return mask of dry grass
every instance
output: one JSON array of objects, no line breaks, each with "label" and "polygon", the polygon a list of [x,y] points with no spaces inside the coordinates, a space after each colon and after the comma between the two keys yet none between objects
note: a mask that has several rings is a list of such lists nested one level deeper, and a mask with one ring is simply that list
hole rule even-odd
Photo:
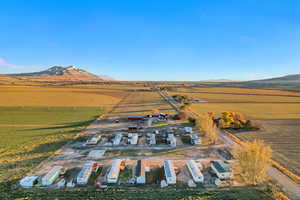
[{"label": "dry grass", "polygon": [[175,112],[173,108],[156,92],[131,92],[129,95],[124,98],[121,102],[115,109],[112,114],[122,115],[143,114],[149,114],[150,111],[154,109],[159,109],[160,112],[169,113],[173,113]]},{"label": "dry grass", "polygon": [[179,89],[185,91],[183,94],[208,101],[208,103],[196,104],[192,104],[192,109],[198,113],[213,112],[219,114],[224,111],[240,112],[244,114],[248,117],[263,125],[263,130],[252,132],[245,132],[237,134],[240,138],[248,140],[257,139],[255,138],[262,139],[271,146],[274,151],[274,159],[282,164],[286,167],[299,175],[300,173],[300,157],[298,156],[300,152],[300,144],[299,146],[300,136],[299,132],[300,126],[300,93],[294,92],[275,90],[260,90],[252,89],[230,88],[198,88],[193,90],[187,89]]}]

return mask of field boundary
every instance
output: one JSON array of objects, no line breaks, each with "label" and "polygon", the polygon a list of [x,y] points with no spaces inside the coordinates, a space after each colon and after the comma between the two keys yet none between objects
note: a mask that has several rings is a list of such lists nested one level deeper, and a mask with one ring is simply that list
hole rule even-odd
[{"label": "field boundary", "polygon": [[[288,169],[286,168],[276,161],[275,162],[272,158],[271,160],[271,165],[273,166],[287,176],[293,180],[297,183],[300,183],[300,176],[299,176],[296,174],[292,172]],[[229,137],[235,142],[241,145],[243,141],[239,138],[235,136],[227,131],[224,131],[225,134]]]}]

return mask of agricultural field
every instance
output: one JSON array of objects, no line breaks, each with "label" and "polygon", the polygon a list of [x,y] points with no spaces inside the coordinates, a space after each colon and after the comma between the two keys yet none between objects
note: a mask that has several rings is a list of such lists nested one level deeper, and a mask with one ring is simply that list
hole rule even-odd
[{"label": "agricultural field", "polygon": [[[195,88],[191,89],[185,88],[179,88],[180,94],[187,95],[191,97],[208,101],[205,103],[192,104],[192,108],[196,113],[215,112],[218,116],[221,112],[228,111],[234,111],[243,113],[244,115],[262,125],[262,130],[253,132],[245,132],[236,134],[241,138],[249,140],[256,139],[262,139],[269,143],[274,151],[274,159],[278,161],[285,166],[296,173],[300,175],[300,156],[299,158],[300,149],[298,142],[300,139],[300,93],[287,91],[275,90],[248,89],[234,88]],[[173,94],[178,94],[175,91]]]},{"label": "agricultural field", "polygon": [[126,115],[145,114],[149,114],[153,109],[157,109],[161,112],[168,113],[174,113],[174,109],[156,92],[147,92],[135,91],[137,92],[132,92],[127,95],[113,111],[112,114],[119,115]]},{"label": "agricultural field", "polygon": [[105,111],[99,107],[0,107],[0,138],[0,182],[11,180],[18,178],[33,167],[52,154],[63,145],[69,141],[74,139],[75,134],[77,133],[89,124]]}]

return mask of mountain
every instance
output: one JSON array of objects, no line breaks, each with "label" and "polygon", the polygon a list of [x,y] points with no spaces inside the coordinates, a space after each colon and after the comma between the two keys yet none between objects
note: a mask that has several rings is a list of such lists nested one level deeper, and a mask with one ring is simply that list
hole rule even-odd
[{"label": "mountain", "polygon": [[59,83],[90,82],[101,82],[111,80],[113,79],[106,76],[98,76],[96,75],[74,66],[63,67],[61,66],[55,66],[46,70],[38,72],[25,73],[11,74],[7,74],[0,77],[0,81],[2,79],[12,80],[11,79],[18,82],[22,81],[23,82],[38,82]]},{"label": "mountain", "polygon": [[292,75],[287,75],[285,76],[272,78],[268,79],[256,80],[252,81],[248,81],[248,82],[257,83],[278,83],[276,84],[281,83],[300,83],[300,74],[294,74]]}]

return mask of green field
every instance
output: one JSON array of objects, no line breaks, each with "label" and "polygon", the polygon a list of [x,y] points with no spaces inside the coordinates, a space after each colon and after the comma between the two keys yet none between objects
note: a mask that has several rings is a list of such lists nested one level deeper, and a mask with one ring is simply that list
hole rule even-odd
[{"label": "green field", "polygon": [[75,134],[104,112],[103,108],[97,107],[0,107],[0,178],[0,182],[3,181],[13,180],[18,178],[30,169],[52,154],[63,145],[74,138]]},{"label": "green field", "polygon": [[114,189],[98,191],[92,190],[63,190],[25,190],[17,189],[5,195],[2,199],[13,199],[24,200],[26,199],[35,200],[39,199],[44,200],[71,200],[75,199],[80,200],[93,200],[97,199],[106,200],[115,200],[120,199],[125,200],[129,199],[136,200],[158,200],[162,199],[167,200],[178,200],[176,199],[185,200],[269,200],[273,199],[264,192],[254,188],[248,187],[246,188],[240,188],[220,189],[211,191],[205,190],[200,188],[196,189],[178,188],[174,189],[159,189],[135,188],[131,189],[126,188],[122,189]]},{"label": "green field", "polygon": [[[238,88],[180,88],[179,91],[190,97],[206,100],[208,102],[206,103],[193,104],[191,109],[200,114],[207,112],[214,112],[219,116],[221,112],[228,111],[232,111],[241,112],[249,118],[262,125],[263,129],[259,131],[245,132],[236,135],[243,139],[250,140],[257,138],[262,139],[271,145],[272,149],[275,151],[274,155],[274,159],[278,161],[285,166],[294,172],[300,175],[300,156],[299,158],[300,148],[299,144],[300,136],[300,92],[293,92],[277,90],[244,89]],[[174,92],[173,94],[179,94]]]}]

